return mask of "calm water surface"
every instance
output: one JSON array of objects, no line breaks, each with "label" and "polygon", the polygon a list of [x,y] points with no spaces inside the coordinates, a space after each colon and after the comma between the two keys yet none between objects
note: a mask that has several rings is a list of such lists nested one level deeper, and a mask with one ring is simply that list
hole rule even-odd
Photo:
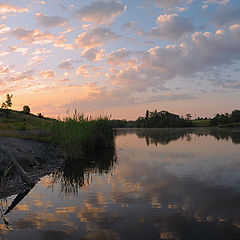
[{"label": "calm water surface", "polygon": [[[122,129],[118,134],[116,141],[116,151],[99,154],[95,160],[86,161],[79,164],[69,164],[63,169],[49,176],[44,177],[6,216],[5,220],[10,224],[7,228],[3,218],[0,223],[0,239],[96,239],[113,240],[124,239],[139,240],[143,239],[206,240],[225,240],[240,239],[240,134],[225,131],[217,132],[210,130],[158,130],[154,129],[146,130]],[[6,202],[2,200],[2,211],[7,208],[6,204],[10,205],[16,196],[11,196]]]}]

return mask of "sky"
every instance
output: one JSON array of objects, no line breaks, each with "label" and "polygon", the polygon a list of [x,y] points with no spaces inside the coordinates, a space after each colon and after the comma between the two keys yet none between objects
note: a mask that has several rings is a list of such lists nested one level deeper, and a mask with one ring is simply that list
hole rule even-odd
[{"label": "sky", "polygon": [[13,109],[22,110],[24,105],[28,105],[33,113],[40,113],[50,117],[65,116],[76,110],[87,115],[107,115],[117,119],[135,119],[139,116],[144,116],[146,109],[152,110],[166,110],[184,116],[189,112],[194,117],[212,117],[216,113],[230,112],[235,109],[240,109],[240,0],[99,0],[95,1],[87,0],[17,0],[0,1],[0,101],[4,102],[6,94],[13,94]]}]

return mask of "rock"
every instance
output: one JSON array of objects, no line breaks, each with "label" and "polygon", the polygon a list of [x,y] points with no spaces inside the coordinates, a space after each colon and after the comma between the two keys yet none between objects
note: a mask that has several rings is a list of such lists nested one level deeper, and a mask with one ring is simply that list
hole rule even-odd
[{"label": "rock", "polygon": [[[49,144],[31,140],[27,140],[18,138],[10,138],[0,137],[0,172],[4,172],[4,170],[12,164],[10,158],[6,155],[6,151],[12,153],[16,159],[28,176],[35,182],[41,177],[52,172],[57,168],[61,167],[64,163],[64,156],[60,149],[56,148]],[[4,183],[4,191],[0,191],[0,197],[5,197],[14,194],[18,193],[28,186],[23,182],[14,166],[7,176],[6,180]]]},{"label": "rock", "polygon": [[40,166],[40,164],[35,158],[34,161],[34,166]]},{"label": "rock", "polygon": [[20,162],[24,169],[25,168],[31,167],[35,165],[34,160],[34,159],[29,156],[25,154],[21,159],[20,157]]}]

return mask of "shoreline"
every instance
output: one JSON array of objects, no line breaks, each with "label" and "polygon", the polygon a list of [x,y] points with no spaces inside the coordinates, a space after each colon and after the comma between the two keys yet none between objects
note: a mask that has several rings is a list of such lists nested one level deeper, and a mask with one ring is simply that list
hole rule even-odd
[{"label": "shoreline", "polygon": [[[56,147],[51,144],[34,140],[29,140],[20,138],[8,137],[0,137],[0,172],[4,172],[11,164],[12,166],[11,160],[3,149],[8,149],[9,152],[14,153],[16,159],[22,167],[28,176],[34,184],[38,182],[40,178],[55,171],[57,169],[61,168],[65,162],[63,153]],[[13,195],[18,194],[23,191],[29,188],[28,184],[24,182],[14,167],[11,167],[10,171],[3,180],[0,180],[0,199]],[[5,148],[1,148],[2,144]]]}]

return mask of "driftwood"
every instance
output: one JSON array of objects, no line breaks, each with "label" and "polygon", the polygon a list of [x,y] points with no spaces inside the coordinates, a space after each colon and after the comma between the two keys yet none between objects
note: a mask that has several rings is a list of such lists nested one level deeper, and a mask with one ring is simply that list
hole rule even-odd
[{"label": "driftwood", "polygon": [[29,193],[32,188],[33,187],[29,188],[22,192],[18,194],[11,204],[8,208],[3,215],[6,215],[7,214],[16,207],[25,196]]},{"label": "driftwood", "polygon": [[23,168],[22,167],[17,160],[15,156],[15,154],[11,153],[5,146],[1,146],[1,150],[2,148],[6,156],[10,159],[19,175],[20,175],[23,181],[27,183],[30,187],[34,186],[35,184],[27,174]]}]

